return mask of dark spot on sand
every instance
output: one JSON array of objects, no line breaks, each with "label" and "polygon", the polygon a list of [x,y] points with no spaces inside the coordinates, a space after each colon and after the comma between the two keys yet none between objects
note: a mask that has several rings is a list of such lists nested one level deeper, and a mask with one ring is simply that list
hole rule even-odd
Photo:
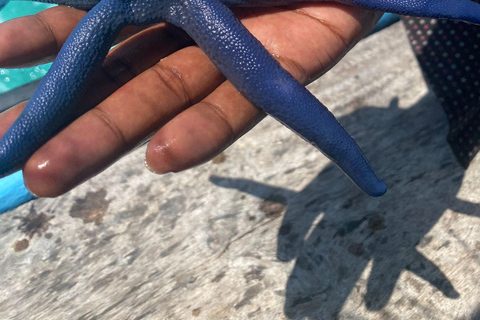
[{"label": "dark spot on sand", "polygon": [[107,201],[106,198],[107,193],[105,189],[101,189],[96,192],[88,192],[84,199],[77,199],[75,203],[70,210],[70,216],[74,218],[78,218],[82,219],[84,223],[89,223],[94,222],[97,226],[104,222],[103,221],[104,215],[109,205],[110,201]]},{"label": "dark spot on sand", "polygon": [[14,246],[14,250],[17,252],[19,252],[23,251],[27,249],[29,245],[29,240],[25,238],[24,239],[17,241]]},{"label": "dark spot on sand", "polygon": [[348,248],[348,252],[353,255],[358,257],[362,255],[364,253],[364,249],[362,244],[360,243],[352,243]]},{"label": "dark spot on sand", "polygon": [[260,293],[262,288],[261,284],[258,283],[258,284],[248,288],[244,294],[243,298],[239,303],[235,305],[235,309],[237,309],[237,310],[246,305],[250,304],[250,301]]},{"label": "dark spot on sand", "polygon": [[216,275],[211,281],[212,282],[219,282],[226,274],[226,272],[224,271],[222,271]]},{"label": "dark spot on sand", "polygon": [[180,241],[176,242],[164,250],[160,253],[160,257],[166,257],[170,255],[175,249],[181,245],[183,241]]},{"label": "dark spot on sand", "polygon": [[256,220],[256,216],[254,214],[248,213],[247,212],[247,217],[249,221],[252,221]]},{"label": "dark spot on sand", "polygon": [[247,282],[248,283],[255,280],[260,281],[264,279],[263,270],[265,270],[267,268],[263,266],[255,266],[250,268],[250,271],[246,272],[244,275],[244,277]]},{"label": "dark spot on sand", "polygon": [[424,248],[430,244],[433,239],[433,236],[426,236],[421,239],[420,239],[416,245],[420,247],[418,248]]},{"label": "dark spot on sand", "polygon": [[352,199],[347,199],[341,206],[342,209],[349,209],[353,204],[353,203]]},{"label": "dark spot on sand", "polygon": [[226,153],[221,152],[223,153],[221,153],[212,159],[212,163],[215,164],[220,164],[226,161],[227,157],[225,154]]},{"label": "dark spot on sand", "polygon": [[414,176],[409,179],[408,183],[411,183],[422,178],[425,174],[425,172],[422,173]]},{"label": "dark spot on sand", "polygon": [[196,308],[192,310],[192,316],[195,316],[196,317],[200,315],[201,311],[201,310],[200,308]]},{"label": "dark spot on sand", "polygon": [[138,175],[142,174],[142,171],[137,169],[130,169],[132,170],[128,170],[124,172],[124,175],[129,178],[130,177],[134,176],[138,176]]},{"label": "dark spot on sand", "polygon": [[69,277],[67,273],[63,273],[58,275],[57,275],[55,279],[49,289],[53,291],[58,293],[59,292],[68,291],[72,288],[78,283],[76,282],[71,282],[64,280]]},{"label": "dark spot on sand", "polygon": [[362,219],[350,221],[346,222],[343,226],[338,229],[334,236],[335,239],[338,236],[343,237],[359,228],[361,224],[365,221],[366,218],[362,218]]},{"label": "dark spot on sand", "polygon": [[282,214],[286,211],[287,203],[287,199],[283,196],[278,194],[274,194],[269,196],[260,204],[259,209],[264,213],[266,217],[272,218],[276,218]]},{"label": "dark spot on sand", "polygon": [[386,228],[385,224],[385,220],[383,216],[376,214],[371,216],[368,219],[368,228],[374,232],[381,230]]},{"label": "dark spot on sand", "polygon": [[22,231],[31,239],[36,232],[40,236],[48,229],[49,225],[49,221],[55,217],[53,216],[49,216],[43,213],[37,214],[37,213],[32,205],[29,214],[25,217],[15,217],[21,219],[21,223],[17,228]]}]

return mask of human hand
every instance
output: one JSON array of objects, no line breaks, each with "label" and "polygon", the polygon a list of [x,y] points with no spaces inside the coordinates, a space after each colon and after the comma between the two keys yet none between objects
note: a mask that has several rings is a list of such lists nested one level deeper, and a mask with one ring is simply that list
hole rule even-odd
[{"label": "human hand", "polygon": [[[139,32],[138,28],[126,28],[120,36],[124,41],[111,52],[81,101],[81,110],[91,109],[67,127],[43,146],[29,159],[24,168],[25,184],[37,196],[58,196],[101,171],[156,131],[147,148],[146,161],[151,170],[161,173],[183,170],[209,160],[255,125],[264,115],[239,93],[221,74],[200,49],[189,44],[182,32],[170,26],[160,25]],[[317,3],[275,8],[236,8],[235,13],[247,27],[295,78],[304,83],[310,82],[333,66],[349,49],[369,31],[380,15],[360,9],[334,3]],[[21,66],[53,58],[85,12],[68,7],[56,7],[33,16],[16,19],[0,25],[0,67]],[[24,107],[24,103],[0,115],[0,136],[4,133]]]}]

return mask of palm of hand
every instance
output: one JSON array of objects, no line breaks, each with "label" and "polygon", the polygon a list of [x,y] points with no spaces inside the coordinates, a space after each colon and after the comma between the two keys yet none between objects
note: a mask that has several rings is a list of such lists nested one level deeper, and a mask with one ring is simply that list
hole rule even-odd
[{"label": "palm of hand", "polygon": [[[66,130],[47,143],[30,158],[25,167],[27,185],[38,195],[55,195],[66,191],[81,181],[102,169],[159,127],[163,128],[153,137],[147,152],[147,163],[156,172],[178,171],[206,160],[239,136],[260,117],[259,112],[238,93],[229,82],[224,82],[221,75],[197,48],[185,48],[156,63],[157,59],[164,57],[169,51],[139,50],[146,39],[164,34],[156,28],[148,30],[131,37],[115,50],[97,73],[97,80],[102,77],[102,71],[115,80],[103,82],[100,86],[90,84],[89,97],[105,97],[111,92],[116,91],[101,102],[81,98],[82,91],[96,66],[101,62],[117,31],[127,24],[150,23],[164,18],[185,29],[205,50],[228,78],[251,101],[287,124],[322,149],[367,192],[376,195],[384,192],[384,185],[376,177],[356,145],[327,111],[278,66],[217,2],[186,3],[187,10],[182,12],[183,7],[168,4],[155,11],[147,1],[132,11],[141,14],[126,17],[106,0],[95,7],[60,54],[60,62],[51,69],[65,79],[60,85],[59,77],[47,78],[30,103],[30,111],[3,138],[0,167],[5,174],[17,169],[73,115],[68,111],[81,100],[80,109],[98,105],[69,126]],[[250,26],[258,38],[267,37],[264,43],[289,71],[304,82],[325,70],[359,39],[363,28],[374,20],[374,15],[361,10],[335,4],[319,4],[310,6],[297,6],[288,10],[271,9],[239,10],[245,16],[244,23]],[[29,23],[39,25],[37,32],[50,33],[50,39],[41,43],[34,40],[19,46],[23,50],[14,63],[26,63],[35,58],[43,58],[50,45],[61,43],[72,26],[71,22],[55,20],[55,15],[78,18],[83,14],[73,9],[57,8],[43,15],[40,25],[37,18],[30,18]],[[0,123],[3,133],[20,111],[20,106],[3,115]],[[225,42],[225,37],[205,36],[204,29],[226,22],[218,29],[230,36]],[[257,78],[249,82],[252,68],[256,72],[264,63],[267,78]],[[2,26],[4,38],[8,30],[23,30],[18,21]],[[45,127],[45,120],[56,125],[48,132],[41,132],[35,140],[31,137]],[[66,95],[66,101],[47,89],[59,86]],[[285,31],[285,22],[294,17],[294,30]],[[247,48],[239,62],[233,51]],[[292,100],[300,102],[301,111],[291,110]],[[238,34],[237,47],[228,49],[233,37]],[[7,52],[0,60],[7,64],[12,55]],[[111,12],[104,27],[98,20]],[[273,85],[256,87],[273,77]],[[179,48],[183,43],[170,44],[171,52]],[[17,140],[22,140],[31,145],[19,147]],[[51,101],[45,104],[45,93],[49,93]],[[312,32],[321,35],[312,41]],[[120,71],[112,67],[120,61]],[[35,113],[40,114],[40,119],[32,120]],[[273,92],[266,100],[262,94]],[[69,107],[64,111],[56,112],[65,106]],[[77,59],[71,64],[62,63]],[[285,104],[280,109],[275,104]],[[185,19],[185,12],[192,15]],[[217,53],[218,44],[223,45]],[[54,115],[44,117],[49,112]]]}]

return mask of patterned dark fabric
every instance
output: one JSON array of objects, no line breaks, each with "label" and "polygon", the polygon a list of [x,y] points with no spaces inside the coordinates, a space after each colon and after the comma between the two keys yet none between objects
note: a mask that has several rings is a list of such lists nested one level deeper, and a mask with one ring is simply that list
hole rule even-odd
[{"label": "patterned dark fabric", "polygon": [[438,98],[447,116],[451,128],[447,139],[452,149],[462,166],[467,167],[478,151],[480,146],[480,27],[459,22],[406,17],[404,21],[410,42],[424,73],[425,77]]}]

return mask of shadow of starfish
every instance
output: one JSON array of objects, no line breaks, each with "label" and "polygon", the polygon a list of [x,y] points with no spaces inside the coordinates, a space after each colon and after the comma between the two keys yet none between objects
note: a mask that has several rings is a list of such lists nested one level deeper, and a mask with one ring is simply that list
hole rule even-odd
[{"label": "shadow of starfish", "polygon": [[[225,178],[213,176],[209,179],[219,186],[236,189],[264,199],[275,199],[288,205],[278,236],[277,259],[284,261],[297,260],[288,281],[286,291],[285,314],[290,318],[332,319],[336,317],[353,289],[363,286],[358,281],[371,261],[372,269],[366,285],[365,304],[368,310],[380,310],[388,303],[401,273],[405,271],[411,272],[429,283],[450,299],[458,298],[459,294],[441,269],[418,250],[428,245],[434,238],[428,234],[447,209],[469,215],[480,216],[480,206],[457,198],[457,194],[463,179],[464,171],[456,161],[445,140],[446,121],[432,94],[428,94],[415,105],[408,109],[399,109],[397,99],[393,99],[388,108],[364,107],[344,117],[340,120],[364,148],[368,155],[378,155],[372,162],[389,186],[389,192],[381,198],[368,197],[355,187],[331,164],[324,168],[312,182],[299,192],[244,179]],[[448,241],[444,241],[437,250],[450,246]],[[413,285],[421,288],[420,282]]]}]

